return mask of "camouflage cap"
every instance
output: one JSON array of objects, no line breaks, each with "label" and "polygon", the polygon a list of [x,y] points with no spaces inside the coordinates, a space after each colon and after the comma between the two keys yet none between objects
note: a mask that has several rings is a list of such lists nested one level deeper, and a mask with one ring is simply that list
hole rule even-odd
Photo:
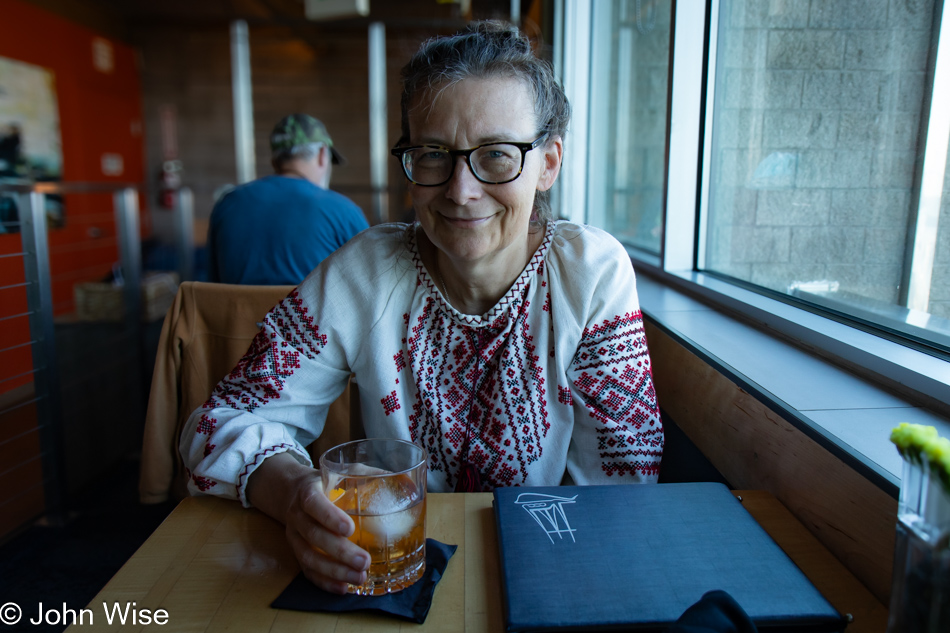
[{"label": "camouflage cap", "polygon": [[319,120],[306,114],[296,113],[285,117],[276,124],[271,134],[270,139],[272,154],[290,150],[296,147],[312,143],[325,143],[330,150],[333,164],[345,164],[345,158],[333,147],[333,143],[323,123]]}]

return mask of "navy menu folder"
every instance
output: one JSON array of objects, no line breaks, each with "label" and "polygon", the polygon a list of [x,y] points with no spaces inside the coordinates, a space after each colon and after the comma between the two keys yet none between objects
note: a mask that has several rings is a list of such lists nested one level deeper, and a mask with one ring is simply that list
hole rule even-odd
[{"label": "navy menu folder", "polygon": [[681,484],[499,488],[494,491],[494,505],[499,543],[506,627],[511,633],[574,630],[663,631],[708,591],[721,589],[733,596],[763,632],[810,632],[843,631],[847,623],[723,484],[715,483],[687,483]]}]

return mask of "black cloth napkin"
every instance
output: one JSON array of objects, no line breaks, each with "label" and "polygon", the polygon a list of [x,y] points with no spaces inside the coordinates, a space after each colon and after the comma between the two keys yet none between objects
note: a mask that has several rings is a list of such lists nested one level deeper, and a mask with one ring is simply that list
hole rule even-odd
[{"label": "black cloth napkin", "polygon": [[352,594],[343,595],[331,594],[313,585],[301,572],[270,606],[274,608],[305,611],[344,612],[349,611],[374,610],[384,612],[417,623],[424,623],[429,610],[436,585],[442,577],[449,560],[457,549],[457,545],[448,545],[432,539],[426,539],[426,568],[422,578],[411,586],[398,592],[380,596],[360,596]]},{"label": "black cloth napkin", "polygon": [[666,633],[756,633],[757,629],[754,623],[743,609],[730,594],[721,590],[716,590],[705,593],[702,598],[687,609]]}]

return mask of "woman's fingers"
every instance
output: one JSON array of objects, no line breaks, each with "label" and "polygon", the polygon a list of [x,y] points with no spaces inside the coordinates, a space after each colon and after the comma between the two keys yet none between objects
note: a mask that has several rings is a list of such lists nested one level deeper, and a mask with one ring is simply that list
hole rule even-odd
[{"label": "woman's fingers", "polygon": [[311,545],[297,533],[288,528],[287,537],[306,577],[319,587],[329,592],[341,594],[346,593],[347,584],[360,584],[366,580],[366,571],[358,571],[345,564],[335,560],[324,552]]},{"label": "woman's fingers", "polygon": [[313,548],[319,549],[330,558],[343,564],[356,571],[365,571],[369,566],[369,554],[357,545],[345,537],[327,529],[319,523],[305,518],[295,525],[295,527],[300,537]]},{"label": "woman's fingers", "polygon": [[336,593],[345,593],[347,583],[358,584],[364,582],[370,562],[369,554],[347,538],[355,528],[352,519],[325,496],[318,481],[309,480],[301,483],[287,518],[287,537],[307,578],[323,589]]},{"label": "woman's fingers", "polygon": [[342,510],[333,504],[324,493],[320,483],[313,483],[304,487],[299,495],[301,509],[320,524],[342,536],[349,536],[355,527],[351,518]]},{"label": "woman's fingers", "polygon": [[251,476],[246,494],[251,502],[267,514],[283,522],[286,528],[286,536],[299,563],[307,578],[323,589],[337,593],[345,593],[347,583],[358,584],[364,582],[370,562],[369,553],[347,539],[354,531],[354,521],[342,510],[334,505],[324,494],[319,472],[302,464],[286,452],[266,459]]},{"label": "woman's fingers", "polygon": [[352,534],[355,528],[353,520],[342,510],[333,504],[325,495],[320,485],[310,485],[304,487],[299,495],[301,516],[297,516],[296,527],[302,538],[312,546],[321,550],[334,560],[342,562],[357,571],[363,571],[369,568],[370,558],[367,552],[346,538]]}]

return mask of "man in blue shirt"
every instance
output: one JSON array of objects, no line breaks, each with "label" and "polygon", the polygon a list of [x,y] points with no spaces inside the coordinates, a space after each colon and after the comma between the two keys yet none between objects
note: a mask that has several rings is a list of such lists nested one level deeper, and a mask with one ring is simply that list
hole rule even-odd
[{"label": "man in blue shirt", "polygon": [[215,205],[210,218],[208,237],[209,281],[236,284],[277,285],[296,285],[328,255],[369,225],[360,208],[346,197],[328,189],[333,164],[341,164],[345,161],[336,149],[322,122],[305,114],[291,114],[277,123],[271,135],[272,164],[276,173],[237,187],[223,196]]}]

